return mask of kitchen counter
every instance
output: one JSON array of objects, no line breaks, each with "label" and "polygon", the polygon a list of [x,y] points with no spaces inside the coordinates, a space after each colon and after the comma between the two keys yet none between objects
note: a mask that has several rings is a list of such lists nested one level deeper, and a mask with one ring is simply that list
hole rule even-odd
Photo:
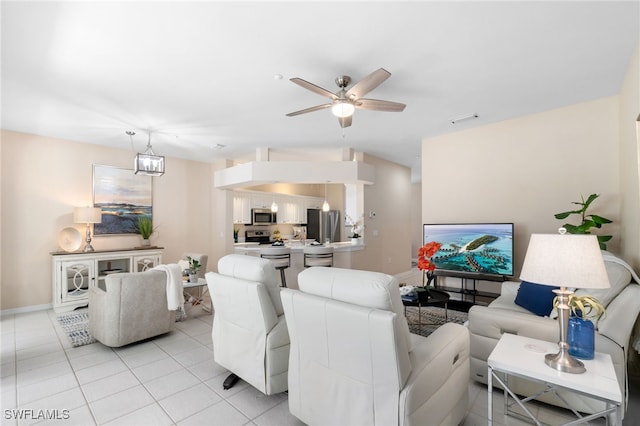
[{"label": "kitchen counter", "polygon": [[[285,269],[285,274],[288,288],[298,289],[297,277],[300,272],[305,269],[303,256],[304,242],[294,240],[285,245],[291,248],[291,263],[289,268]],[[361,251],[365,249],[365,244],[354,244],[351,242],[338,242],[329,244],[334,248],[334,267],[351,269],[351,253],[357,251]],[[233,250],[237,254],[259,256],[261,246],[256,243],[236,243]],[[262,247],[270,247],[268,244]]]},{"label": "kitchen counter", "polygon": [[[364,250],[365,246],[364,244],[354,244],[351,242],[335,242],[328,245],[334,248],[334,252],[344,252]],[[251,252],[259,252],[261,246],[257,243],[235,243],[234,248],[235,252],[241,254],[248,254]],[[285,246],[290,248],[292,253],[302,253],[304,249],[304,243],[295,241],[290,243],[286,243]],[[264,247],[270,247],[270,245],[264,245]]]}]

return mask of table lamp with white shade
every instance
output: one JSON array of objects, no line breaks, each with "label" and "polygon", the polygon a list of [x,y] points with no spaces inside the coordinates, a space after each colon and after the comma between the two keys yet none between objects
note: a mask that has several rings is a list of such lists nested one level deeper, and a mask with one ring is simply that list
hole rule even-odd
[{"label": "table lamp with white shade", "polygon": [[86,224],[86,244],[83,250],[85,252],[92,252],[95,250],[91,245],[91,231],[90,224],[101,223],[101,219],[102,213],[100,208],[88,207],[75,207],[74,210],[74,223],[82,223]]},{"label": "table lamp with white shade", "polygon": [[567,334],[570,308],[568,304],[569,296],[574,292],[567,288],[605,288],[610,286],[601,251],[595,235],[575,234],[566,234],[564,228],[560,228],[560,234],[532,234],[520,276],[520,280],[560,288],[553,290],[558,296],[558,319],[560,330],[558,354],[545,354],[545,363],[556,370],[569,373],[582,373],[586,371],[583,363],[572,357],[569,353],[569,345],[567,341]]}]

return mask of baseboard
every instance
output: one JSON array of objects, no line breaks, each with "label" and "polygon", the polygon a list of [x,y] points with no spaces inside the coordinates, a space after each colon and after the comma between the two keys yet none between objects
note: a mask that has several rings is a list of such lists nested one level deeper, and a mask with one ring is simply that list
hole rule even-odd
[{"label": "baseboard", "polygon": [[41,305],[34,305],[23,307],[7,309],[0,311],[0,317],[19,314],[41,311],[52,309],[53,305],[51,304],[43,304]]}]

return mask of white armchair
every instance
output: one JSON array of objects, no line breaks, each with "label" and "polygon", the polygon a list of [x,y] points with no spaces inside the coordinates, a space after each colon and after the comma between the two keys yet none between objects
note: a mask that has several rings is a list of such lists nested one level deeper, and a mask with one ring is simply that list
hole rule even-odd
[{"label": "white armchair", "polygon": [[249,256],[232,254],[222,257],[218,263],[218,273],[209,272],[205,275],[215,313],[212,332],[214,360],[233,374],[225,380],[224,388],[227,389],[235,383],[237,376],[267,395],[279,393],[287,390],[287,378],[289,347],[289,340],[280,297],[280,289],[274,265],[270,260]]},{"label": "white armchair", "polygon": [[114,274],[106,276],[104,289],[97,286],[91,288],[89,292],[89,326],[91,335],[106,346],[118,347],[169,332],[174,328],[176,312],[168,309],[167,284],[167,276],[165,272],[157,270],[150,270],[145,272],[123,273]]},{"label": "white armchair", "polygon": [[427,338],[410,333],[403,311],[397,279],[381,273],[334,268],[315,267],[301,272],[298,279],[300,290],[283,289],[281,294],[291,341],[289,368],[289,409],[292,414],[307,424],[432,425],[460,423],[468,409],[469,358],[469,335],[466,327],[450,323],[442,326]]}]

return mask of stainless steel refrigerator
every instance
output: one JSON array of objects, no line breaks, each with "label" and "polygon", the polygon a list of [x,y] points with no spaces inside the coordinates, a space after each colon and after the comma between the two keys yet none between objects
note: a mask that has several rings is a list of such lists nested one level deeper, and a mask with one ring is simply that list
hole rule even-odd
[{"label": "stainless steel refrigerator", "polygon": [[307,239],[314,239],[323,244],[327,238],[331,242],[336,242],[340,241],[340,215],[338,210],[331,210],[327,212],[324,212],[320,209],[307,209]]}]

